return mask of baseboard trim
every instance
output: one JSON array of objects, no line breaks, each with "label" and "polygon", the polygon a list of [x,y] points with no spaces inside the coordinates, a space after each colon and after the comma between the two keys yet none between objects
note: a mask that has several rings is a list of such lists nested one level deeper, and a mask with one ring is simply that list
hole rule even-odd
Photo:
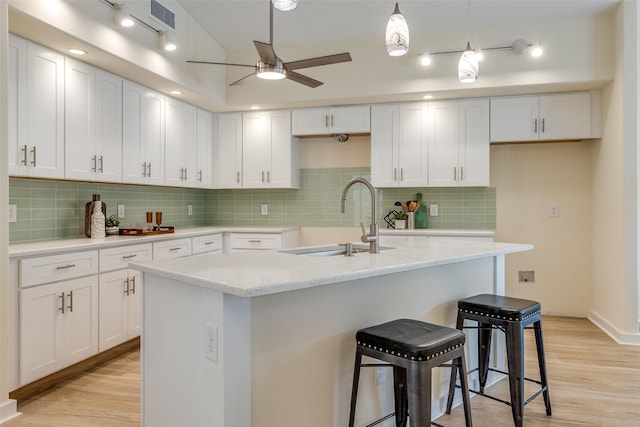
[{"label": "baseboard trim", "polygon": [[37,395],[48,389],[98,366],[114,358],[140,347],[140,337],[137,337],[123,343],[75,364],[29,384],[27,384],[9,393],[9,397],[20,403]]},{"label": "baseboard trim", "polygon": [[9,399],[0,405],[0,424],[2,424],[21,415],[21,413],[17,411],[17,401],[13,399]]},{"label": "baseboard trim", "polygon": [[635,345],[640,346],[640,333],[625,333],[620,331],[614,326],[601,316],[592,310],[591,310],[589,314],[588,319],[608,335],[619,344],[630,345]]}]

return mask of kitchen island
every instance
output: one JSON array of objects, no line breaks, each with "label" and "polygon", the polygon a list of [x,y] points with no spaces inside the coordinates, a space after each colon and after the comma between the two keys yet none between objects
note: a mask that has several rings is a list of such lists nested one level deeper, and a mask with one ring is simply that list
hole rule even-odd
[{"label": "kitchen island", "polygon": [[[313,256],[274,251],[195,256],[159,262],[132,263],[131,267],[144,272],[142,354],[142,395],[143,425],[157,427],[183,425],[193,427],[343,427],[348,420],[356,330],[396,318],[406,317],[454,326],[457,300],[478,293],[504,294],[504,259],[506,254],[530,250],[532,245],[422,238],[396,238],[389,236],[381,240],[382,251],[378,254],[359,253],[354,256]],[[356,425],[363,425],[393,410],[391,371],[386,375],[386,384],[375,385],[373,371],[364,370],[361,381]],[[434,376],[433,414],[442,413],[446,397],[447,369]],[[492,362],[500,364],[500,354]]]}]

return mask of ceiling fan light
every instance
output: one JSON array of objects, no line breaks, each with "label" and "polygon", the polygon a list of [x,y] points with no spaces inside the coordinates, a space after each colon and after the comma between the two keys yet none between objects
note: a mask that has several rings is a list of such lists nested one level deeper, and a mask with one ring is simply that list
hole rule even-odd
[{"label": "ceiling fan light", "polygon": [[295,9],[298,5],[298,0],[272,0],[272,3],[274,7],[278,10],[283,11],[290,11]]},{"label": "ceiling fan light", "polygon": [[269,80],[278,80],[286,78],[286,71],[284,67],[282,62],[278,59],[276,65],[266,64],[260,60],[256,65],[256,76],[259,78]]},{"label": "ceiling fan light", "polygon": [[466,47],[460,58],[458,66],[458,75],[460,83],[473,83],[477,80],[479,68],[476,52],[471,49],[469,41]]},{"label": "ceiling fan light", "polygon": [[124,4],[113,4],[113,18],[115,24],[124,27],[129,27],[133,26],[135,22],[133,18],[128,11],[128,7]]},{"label": "ceiling fan light", "polygon": [[401,56],[407,53],[409,46],[409,31],[407,23],[404,17],[399,10],[398,4],[396,2],[394,11],[387,24],[386,31],[386,45],[387,51],[390,56]]}]

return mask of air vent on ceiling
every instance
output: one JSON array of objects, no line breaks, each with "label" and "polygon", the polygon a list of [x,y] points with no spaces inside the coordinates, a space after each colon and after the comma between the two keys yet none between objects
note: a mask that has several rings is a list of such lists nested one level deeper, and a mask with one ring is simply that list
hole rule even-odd
[{"label": "air vent on ceiling", "polygon": [[163,24],[170,28],[170,29],[175,30],[175,13],[170,10],[159,2],[155,0],[150,0],[150,17]]}]

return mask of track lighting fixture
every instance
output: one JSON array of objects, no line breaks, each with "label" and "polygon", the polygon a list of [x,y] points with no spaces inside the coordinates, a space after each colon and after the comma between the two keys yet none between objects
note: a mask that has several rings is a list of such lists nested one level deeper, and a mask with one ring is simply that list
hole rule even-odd
[{"label": "track lighting fixture", "polygon": [[390,56],[401,56],[407,53],[409,46],[409,31],[407,23],[404,17],[399,10],[398,3],[396,2],[394,10],[387,24],[386,31],[386,45],[387,51]]},{"label": "track lighting fixture", "polygon": [[174,51],[178,48],[177,47],[175,39],[175,35],[173,32],[169,31],[161,31],[160,34],[160,39],[161,47],[166,51]]},{"label": "track lighting fixture", "polygon": [[124,27],[131,27],[135,24],[134,19],[129,13],[128,8],[125,4],[113,4],[113,18],[115,24]]}]

